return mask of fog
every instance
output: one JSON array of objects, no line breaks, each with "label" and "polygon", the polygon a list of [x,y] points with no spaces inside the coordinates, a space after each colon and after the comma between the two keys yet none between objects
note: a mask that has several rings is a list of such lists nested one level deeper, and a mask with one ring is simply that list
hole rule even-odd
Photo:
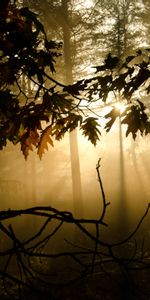
[{"label": "fog", "polygon": [[[0,152],[0,165],[1,169],[0,178],[0,209],[12,209],[23,208],[38,205],[50,205],[62,210],[66,209],[78,217],[91,218],[98,218],[102,209],[102,197],[96,171],[96,166],[99,158],[101,158],[100,172],[107,201],[110,202],[105,217],[109,228],[120,228],[120,223],[130,228],[134,227],[145,210],[150,198],[149,176],[150,171],[149,152],[150,143],[148,137],[137,136],[135,142],[131,136],[125,138],[125,128],[120,129],[118,120],[108,135],[103,132],[101,138],[96,147],[92,146],[78,131],[78,150],[74,151],[76,144],[68,135],[61,141],[54,143],[54,148],[50,147],[41,160],[33,150],[30,154],[26,162],[19,148],[10,144]],[[49,37],[63,42],[62,56],[56,63],[56,78],[62,82],[71,83],[85,76],[90,76],[89,71],[93,70],[92,66],[100,64],[109,52],[122,58],[130,54],[138,47],[149,47],[149,23],[147,17],[149,13],[147,6],[141,1],[112,1],[110,6],[109,0],[102,3],[98,1],[52,1],[51,5],[47,0],[36,5],[31,1],[23,0],[23,6],[27,5],[40,16]]]},{"label": "fog", "polygon": [[[149,156],[150,142],[149,137],[145,137],[137,136],[135,142],[131,136],[125,138],[125,128],[122,126],[121,140],[120,142],[119,124],[117,121],[110,133],[102,135],[101,139],[95,147],[85,138],[78,131],[78,140],[81,184],[82,192],[81,199],[77,199],[78,203],[78,214],[74,211],[75,206],[72,188],[72,174],[70,157],[69,134],[60,142],[55,142],[54,147],[50,147],[41,160],[33,150],[30,154],[26,162],[18,146],[13,146],[9,144],[4,150],[0,152],[0,165],[1,169],[0,176],[0,210],[15,209],[21,209],[29,207],[45,205],[72,212],[75,217],[80,217],[96,219],[100,216],[102,209],[102,196],[96,170],[96,166],[99,158],[101,158],[100,167],[100,173],[107,201],[110,202],[105,215],[105,221],[108,225],[106,232],[110,233],[114,229],[117,235],[121,224],[124,224],[125,230],[132,230],[136,225],[145,211],[150,199],[150,188],[149,184],[150,174],[150,165]],[[149,226],[145,221],[144,226]]]},{"label": "fog", "polygon": [[[149,299],[150,238],[150,218],[145,213],[150,201],[150,136],[141,136],[138,131],[135,141],[130,133],[126,138],[126,126],[120,123],[124,118],[119,107],[115,107],[116,103],[134,105],[137,101],[142,113],[140,122],[133,114],[133,123],[129,114],[128,131],[135,133],[137,127],[141,129],[145,111],[149,117],[145,124],[149,124],[150,100],[149,95],[150,89],[148,80],[144,84],[139,65],[148,72],[147,64],[150,46],[150,34],[149,1],[135,0],[46,0],[40,1],[18,0],[12,2],[10,16],[6,9],[2,10],[2,22],[6,15],[6,33],[3,40],[8,39],[8,63],[6,54],[3,58],[3,44],[1,54],[2,69],[7,72],[2,79],[2,91],[13,90],[15,101],[19,100],[21,111],[14,127],[12,117],[17,110],[14,105],[12,115],[8,108],[8,117],[6,105],[11,101],[6,93],[6,104],[2,96],[2,109],[4,105],[4,118],[2,113],[2,146],[5,142],[3,134],[7,134],[7,145],[0,152],[0,299],[42,299],[82,299]],[[74,128],[77,121],[74,117],[79,112],[83,116],[81,123],[82,129],[86,135],[83,125],[87,117],[95,117],[100,126],[101,135],[96,147],[84,136],[79,128],[67,133],[60,141],[54,140],[54,147],[50,146],[54,137],[59,139],[69,127]],[[107,110],[112,105],[121,112],[108,133],[106,133],[115,115],[108,119]],[[13,43],[17,45],[15,59],[9,62],[9,52],[13,47]],[[29,42],[29,51],[33,49],[31,56],[23,42],[24,36]],[[38,131],[40,136],[30,140],[30,134]],[[77,92],[78,84],[73,85],[73,91],[70,86],[80,80],[79,85],[83,93]],[[19,14],[14,4],[24,8]],[[21,150],[20,142],[25,155],[29,154],[26,161]],[[19,32],[20,42],[15,35],[15,29]],[[130,89],[125,87],[132,79]],[[74,109],[68,102],[73,99]],[[15,62],[20,61],[12,73]],[[50,131],[43,131],[45,124]],[[54,41],[63,47],[55,47]],[[94,141],[95,137],[91,129],[90,133]],[[70,121],[62,123],[63,117]],[[59,91],[63,92],[59,100]],[[137,81],[133,78],[137,73]],[[113,85],[113,93],[109,90]],[[38,155],[34,145],[38,147]],[[124,99],[125,95],[132,98]],[[28,11],[28,6],[34,13]],[[36,21],[36,15],[41,22]],[[51,56],[49,61],[48,55],[49,51]],[[29,54],[29,60],[24,56]],[[18,145],[12,145],[15,140]],[[5,28],[5,21],[1,31]],[[125,80],[124,74],[128,74]],[[35,107],[31,101],[35,101]],[[137,92],[138,83],[140,87]]]}]

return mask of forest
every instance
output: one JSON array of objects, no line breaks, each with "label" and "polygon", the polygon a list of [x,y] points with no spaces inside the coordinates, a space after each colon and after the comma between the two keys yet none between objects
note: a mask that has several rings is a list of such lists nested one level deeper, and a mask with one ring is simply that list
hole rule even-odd
[{"label": "forest", "polygon": [[0,300],[17,299],[54,299],[58,300],[135,299],[149,299],[150,257],[150,225],[149,221],[150,189],[149,185],[150,171],[149,153],[150,141],[150,46],[150,0],[40,0],[0,0],[0,7],[0,170]]}]

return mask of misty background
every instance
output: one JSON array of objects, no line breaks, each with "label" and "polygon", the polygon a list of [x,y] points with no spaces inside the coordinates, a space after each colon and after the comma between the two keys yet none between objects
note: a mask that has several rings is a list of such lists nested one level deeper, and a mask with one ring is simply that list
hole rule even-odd
[{"label": "misty background", "polygon": [[[120,129],[119,118],[108,134],[102,132],[102,137],[95,148],[78,130],[66,135],[62,141],[54,141],[54,147],[50,146],[41,161],[35,151],[31,152],[27,160],[25,160],[19,146],[8,145],[5,149],[0,152],[0,209],[18,209],[41,205],[49,205],[59,209],[71,211],[76,217],[98,218],[102,207],[102,198],[96,171],[96,166],[99,158],[101,158],[100,172],[103,183],[107,201],[111,203],[107,210],[106,218],[109,228],[119,226],[120,222],[128,223],[129,230],[133,228],[145,211],[150,198],[150,161],[149,157],[150,147],[150,141],[149,136],[145,137],[137,136],[135,142],[130,135],[126,138],[124,125]],[[126,56],[132,54],[138,48],[142,49],[150,47],[150,2],[139,0],[115,0],[91,1],[68,0],[54,1],[50,0],[24,1],[18,0],[18,6],[28,6],[39,15],[40,20],[44,23],[48,37],[63,42],[62,55],[56,62],[56,71],[55,78],[63,83],[70,84],[82,78],[94,75],[94,66],[100,65],[105,57],[110,52],[122,59]],[[148,107],[150,100],[146,95],[142,95]],[[25,91],[32,88],[25,84]],[[148,220],[144,226],[148,228]],[[99,100],[99,110],[102,104]]]}]

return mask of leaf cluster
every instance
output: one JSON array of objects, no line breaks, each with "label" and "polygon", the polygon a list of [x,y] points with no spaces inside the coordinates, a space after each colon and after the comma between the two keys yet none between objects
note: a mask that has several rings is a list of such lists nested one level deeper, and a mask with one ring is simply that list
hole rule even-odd
[{"label": "leaf cluster", "polygon": [[96,123],[94,129],[92,122],[90,127],[89,119],[84,118],[79,106],[80,98],[75,104],[73,90],[65,91],[65,86],[55,80],[54,76],[55,70],[55,60],[60,54],[61,43],[52,40],[48,40],[43,26],[39,20],[36,14],[31,11],[26,7],[22,8],[18,8],[9,1],[5,1],[0,12],[1,23],[0,30],[0,150],[6,145],[8,140],[15,144],[20,143],[22,152],[26,159],[30,150],[36,148],[40,159],[46,149],[47,151],[49,145],[53,146],[53,139],[59,140],[68,132],[74,130],[79,124],[83,132],[91,141],[95,146],[98,136],[98,132],[96,128]]},{"label": "leaf cluster", "polygon": [[[56,59],[61,53],[61,43],[52,40],[48,40],[43,26],[38,19],[38,16],[27,8],[18,8],[8,0],[3,0],[3,4],[0,11],[0,119],[0,149],[7,145],[8,140],[15,144],[20,144],[24,157],[27,158],[30,150],[36,149],[40,159],[49,146],[54,146],[54,140],[59,140],[63,138],[66,133],[71,131],[79,126],[84,136],[87,137],[95,146],[101,135],[100,126],[95,110],[100,110],[102,105],[108,105],[112,106],[112,110],[104,116],[106,120],[105,131],[109,131],[117,118],[121,117],[121,123],[127,125],[127,130],[126,135],[131,133],[135,139],[138,131],[142,134],[148,134],[150,130],[147,106],[143,104],[142,100],[138,99],[137,92],[141,91],[149,94],[150,90],[149,80],[150,72],[150,49],[138,51],[132,56],[128,56],[123,62],[109,53],[102,65],[94,67],[96,71],[94,76],[90,78],[81,80],[71,85],[66,86],[55,79],[55,65]],[[113,104],[118,100],[126,103],[126,108],[122,114],[117,110]]]},{"label": "leaf cluster", "polygon": [[[127,125],[126,137],[130,132],[135,140],[137,132],[147,135],[149,132],[149,102],[145,103],[143,102],[144,96],[149,95],[150,91],[150,49],[146,49],[142,51],[138,50],[134,55],[126,57],[124,61],[120,61],[117,57],[114,57],[109,53],[102,65],[93,67],[96,69],[95,75],[89,79],[85,80],[84,79],[74,84],[72,91],[74,91],[75,95],[79,95],[84,92],[86,95],[87,103],[94,103],[96,109],[102,107],[102,104],[111,106],[110,112],[105,114],[106,124],[105,129],[108,133],[118,117],[121,119],[121,123]],[[124,104],[124,111],[121,113],[115,105],[118,102]]]}]

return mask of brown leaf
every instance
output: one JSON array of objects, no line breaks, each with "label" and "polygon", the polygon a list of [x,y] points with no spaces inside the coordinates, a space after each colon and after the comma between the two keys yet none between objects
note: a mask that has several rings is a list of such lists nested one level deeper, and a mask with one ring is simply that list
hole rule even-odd
[{"label": "brown leaf", "polygon": [[51,137],[52,135],[52,129],[51,125],[47,127],[42,131],[42,132],[39,143],[38,144],[38,149],[37,153],[39,156],[41,160],[43,153],[44,155],[45,149],[48,150],[48,144],[51,144],[49,145],[54,146],[53,143],[53,141]]},{"label": "brown leaf", "polygon": [[25,134],[21,140],[21,151],[22,151],[25,158],[26,160],[27,158],[30,150],[33,151],[33,144],[35,147],[38,143],[39,139],[39,135],[36,128],[35,127],[35,131],[31,130],[27,133]]}]

